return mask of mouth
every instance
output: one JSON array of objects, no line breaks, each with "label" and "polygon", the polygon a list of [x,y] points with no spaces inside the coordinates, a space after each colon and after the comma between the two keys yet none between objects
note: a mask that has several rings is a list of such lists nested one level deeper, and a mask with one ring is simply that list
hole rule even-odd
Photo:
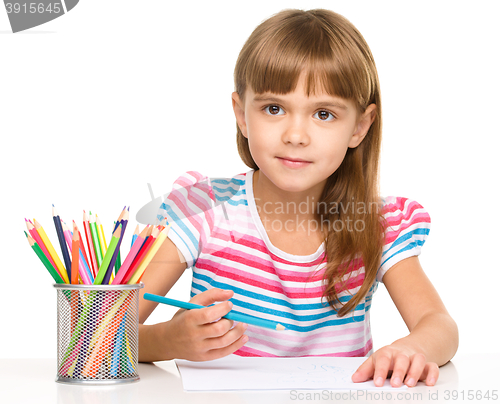
[{"label": "mouth", "polygon": [[301,168],[313,163],[310,161],[299,158],[293,157],[283,157],[275,156],[286,166],[292,168]]},{"label": "mouth", "polygon": [[311,161],[305,160],[300,158],[290,157],[281,157],[277,156],[278,159],[285,160],[293,162],[307,163],[311,163]]}]

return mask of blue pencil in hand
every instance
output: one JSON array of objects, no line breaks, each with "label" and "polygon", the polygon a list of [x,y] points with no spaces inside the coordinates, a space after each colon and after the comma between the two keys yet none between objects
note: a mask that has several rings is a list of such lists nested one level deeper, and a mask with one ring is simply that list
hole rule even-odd
[{"label": "blue pencil in hand", "polygon": [[[231,311],[222,317],[232,320],[245,323],[250,324],[257,326],[281,331],[286,329],[283,325],[269,320],[261,319],[257,318],[247,315]],[[185,309],[199,309],[207,307],[191,303],[168,298],[148,293],[144,293],[144,299]]]}]

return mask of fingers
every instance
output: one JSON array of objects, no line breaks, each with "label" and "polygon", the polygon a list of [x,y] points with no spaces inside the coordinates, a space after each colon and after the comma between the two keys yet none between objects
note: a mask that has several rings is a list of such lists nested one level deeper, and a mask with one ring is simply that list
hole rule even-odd
[{"label": "fingers", "polygon": [[391,379],[391,385],[394,387],[400,387],[405,377],[406,372],[410,365],[410,359],[408,356],[400,354],[401,355],[397,355],[394,361],[393,371]]},{"label": "fingers", "polygon": [[387,377],[389,371],[391,367],[391,363],[392,361],[390,356],[384,355],[379,355],[374,361],[375,367],[373,379],[376,386],[379,387],[383,386]]},{"label": "fingers", "polygon": [[[206,354],[204,360],[211,360],[218,359],[233,353],[245,345],[248,340],[248,336],[243,335],[230,344],[224,347],[216,349],[209,350]],[[235,329],[231,330],[231,332],[243,324],[240,323]]]},{"label": "fingers", "polygon": [[202,305],[204,306],[208,306],[216,302],[221,302],[229,299],[233,296],[234,292],[231,290],[226,290],[217,288],[213,288],[198,294],[191,299],[190,302],[196,304]]},{"label": "fingers", "polygon": [[439,376],[439,368],[437,364],[435,363],[427,363],[424,369],[424,373],[420,379],[421,380],[425,379],[425,381],[426,385],[430,386],[434,386],[436,383]]},{"label": "fingers", "polygon": [[189,302],[205,306],[208,306],[216,302],[222,301],[222,302],[206,308],[190,310],[188,317],[195,323],[200,324],[208,324],[217,321],[231,310],[233,306],[232,302],[226,300],[233,296],[233,291],[229,290],[224,290],[216,288],[212,288],[193,297]]},{"label": "fingers", "polygon": [[228,347],[242,337],[247,328],[248,325],[243,323],[238,323],[238,325],[217,337],[208,339],[207,343],[210,350],[218,349]]},{"label": "fingers", "polygon": [[408,354],[400,350],[384,347],[377,351],[364,362],[356,371],[352,376],[352,382],[363,382],[373,378],[375,386],[380,387],[384,385],[386,379],[390,376],[390,382],[392,387],[400,387],[403,383],[410,387],[415,386],[419,380],[425,380],[426,385],[431,386],[435,385],[439,375],[439,368],[436,363],[428,362],[423,354],[415,354],[410,357]]},{"label": "fingers", "polygon": [[361,365],[360,366],[352,376],[351,378],[354,383],[364,382],[372,378],[372,377],[374,373],[373,358],[373,354]]},{"label": "fingers", "polygon": [[408,387],[412,387],[416,385],[417,381],[419,380],[422,373],[426,364],[426,357],[422,354],[416,354],[412,356],[411,364],[408,370],[406,378],[405,383]]}]

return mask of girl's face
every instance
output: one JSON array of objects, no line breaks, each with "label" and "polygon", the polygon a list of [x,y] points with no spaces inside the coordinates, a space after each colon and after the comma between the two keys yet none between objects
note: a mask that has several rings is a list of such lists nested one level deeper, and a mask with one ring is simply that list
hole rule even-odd
[{"label": "girl's face", "polygon": [[261,94],[255,94],[249,86],[242,101],[237,93],[233,93],[233,106],[238,124],[243,134],[248,140],[251,154],[260,171],[259,179],[263,176],[269,180],[269,185],[274,186],[285,192],[303,192],[319,196],[329,176],[335,172],[342,162],[349,147],[354,148],[361,143],[375,117],[375,104],[370,105],[363,114],[359,114],[354,102],[321,92],[307,96],[305,90],[305,75],[302,74],[294,91],[287,94],[277,94],[268,92]]}]

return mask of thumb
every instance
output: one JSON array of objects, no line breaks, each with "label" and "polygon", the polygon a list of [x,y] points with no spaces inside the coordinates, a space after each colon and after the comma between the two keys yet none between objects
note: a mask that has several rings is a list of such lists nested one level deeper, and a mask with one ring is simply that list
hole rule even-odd
[{"label": "thumb", "polygon": [[201,293],[193,297],[190,301],[190,303],[199,304],[199,305],[208,306],[216,302],[221,302],[229,299],[233,296],[234,292],[231,290],[226,290],[218,288],[212,288]]}]

